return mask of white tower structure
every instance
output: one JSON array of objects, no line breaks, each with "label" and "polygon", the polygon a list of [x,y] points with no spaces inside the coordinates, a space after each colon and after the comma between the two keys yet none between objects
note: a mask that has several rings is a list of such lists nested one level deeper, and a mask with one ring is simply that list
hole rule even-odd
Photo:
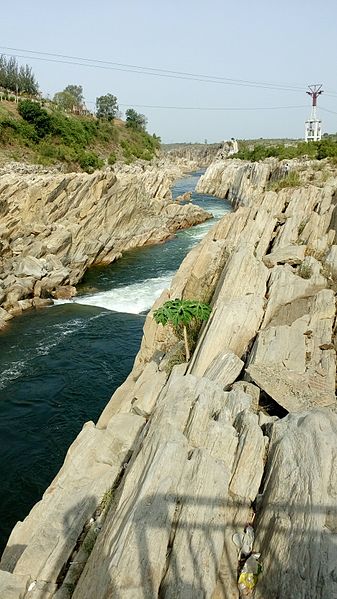
[{"label": "white tower structure", "polygon": [[314,85],[309,85],[309,91],[305,92],[312,97],[312,106],[310,118],[305,123],[305,142],[314,141],[320,141],[322,135],[321,120],[318,119],[317,114],[317,97],[323,93],[322,84],[316,84]]}]

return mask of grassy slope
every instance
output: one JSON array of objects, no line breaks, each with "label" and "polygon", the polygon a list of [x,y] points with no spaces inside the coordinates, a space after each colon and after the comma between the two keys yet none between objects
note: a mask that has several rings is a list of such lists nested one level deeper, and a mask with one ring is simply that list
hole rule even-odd
[{"label": "grassy slope", "polygon": [[57,110],[51,106],[47,109],[53,123],[53,132],[41,138],[37,138],[34,126],[24,121],[19,114],[15,103],[3,100],[0,104],[0,165],[12,160],[49,165],[62,162],[68,170],[92,170],[119,160],[129,163],[138,158],[149,160],[154,156],[159,146],[159,139],[143,131],[136,130],[126,127],[124,122],[117,119],[113,122],[99,121],[91,116],[82,116],[68,115]]}]

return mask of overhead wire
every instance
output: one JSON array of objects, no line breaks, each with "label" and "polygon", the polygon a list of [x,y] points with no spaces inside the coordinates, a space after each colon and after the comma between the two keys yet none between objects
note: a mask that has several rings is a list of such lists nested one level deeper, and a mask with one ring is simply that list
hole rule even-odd
[{"label": "overhead wire", "polygon": [[136,108],[164,109],[182,110],[211,111],[250,111],[269,110],[292,109],[305,108],[305,105],[288,106],[256,107],[206,107],[184,106],[169,106],[153,105],[129,104],[119,103],[119,106],[132,106]]},{"label": "overhead wire", "polygon": [[332,114],[336,114],[337,116],[337,111],[334,111],[321,106],[320,105],[319,109]]},{"label": "overhead wire", "polygon": [[[14,56],[19,58],[32,59],[49,62],[109,70],[127,72],[146,75],[210,83],[267,89],[279,91],[304,92],[305,86],[301,87],[290,84],[275,83],[260,81],[254,81],[209,75],[170,70],[166,69],[121,63],[106,60],[96,59],[18,48],[4,46],[0,46],[0,50],[9,50],[12,52],[22,52],[29,53],[31,57],[24,54],[9,54],[4,51],[4,56]],[[208,107],[176,106],[142,105],[140,104],[132,105],[139,108],[161,109],[184,110],[229,111],[242,111],[275,110],[305,108],[305,105],[291,106],[245,107]],[[326,92],[325,95],[333,96],[337,96],[336,92]],[[335,112],[322,108],[322,109],[333,114]],[[120,106],[128,106],[131,104],[120,104]],[[94,104],[93,100],[86,102]]]},{"label": "overhead wire", "polygon": [[[4,46],[0,46],[1,50],[9,50],[12,52],[23,52],[33,55],[28,57],[26,54],[15,54],[18,58],[33,59],[64,64],[72,64],[76,66],[84,66],[94,68],[100,68],[106,70],[113,70],[125,72],[130,72],[147,75],[171,78],[222,84],[275,90],[278,91],[303,92],[305,87],[296,86],[292,84],[287,84],[258,81],[253,81],[242,79],[238,79],[220,76],[202,74],[151,67],[122,63],[105,60],[88,58],[23,49]],[[5,52],[5,56],[14,56]]]}]

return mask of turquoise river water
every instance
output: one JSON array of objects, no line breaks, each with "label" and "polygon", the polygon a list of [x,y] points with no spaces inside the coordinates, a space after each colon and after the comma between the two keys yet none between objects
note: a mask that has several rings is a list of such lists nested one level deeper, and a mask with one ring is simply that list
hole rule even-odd
[{"label": "turquoise river water", "polygon": [[[0,334],[0,554],[15,523],[25,517],[35,502],[39,500],[61,466],[68,448],[87,420],[96,421],[114,391],[125,379],[130,371],[141,340],[145,314],[164,288],[168,286],[173,275],[188,252],[206,233],[215,222],[231,209],[227,202],[210,196],[193,193],[192,200],[213,214],[214,219],[178,233],[166,243],[130,251],[114,264],[90,269],[78,289],[79,293],[74,301],[55,305],[39,311],[29,312],[13,320],[8,328]],[[174,197],[188,191],[193,191],[202,171],[183,178],[175,184],[172,191]]]}]

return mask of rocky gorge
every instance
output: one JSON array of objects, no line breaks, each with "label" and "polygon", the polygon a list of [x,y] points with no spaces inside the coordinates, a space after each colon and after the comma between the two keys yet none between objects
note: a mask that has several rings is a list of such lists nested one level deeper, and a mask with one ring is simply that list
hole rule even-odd
[{"label": "rocky gorge", "polygon": [[[233,160],[222,160],[211,163],[197,189],[230,199],[237,211],[226,215],[186,257],[168,289],[164,291],[146,318],[142,343],[131,374],[114,394],[96,424],[88,422],[70,448],[61,471],[24,521],[15,526],[0,563],[0,599],[170,598],[236,598],[324,599],[337,597],[336,545],[337,533],[337,422],[335,388],[336,359],[335,336],[337,261],[336,230],[337,176],[332,167],[324,178],[314,164],[266,162],[254,164]],[[180,341],[168,328],[156,324],[152,311],[170,298],[197,299],[212,303],[211,317],[202,328],[190,363],[183,362]],[[237,585],[244,559],[254,551],[263,569],[252,583]],[[251,526],[255,537],[246,553],[233,542],[233,535],[245,533]],[[292,188],[273,185],[285,179],[288,169],[298,172],[299,184]]]},{"label": "rocky gorge", "polygon": [[95,264],[108,264],[116,260],[126,251],[135,247],[162,242],[178,230],[205,221],[210,215],[196,206],[173,202],[170,190],[171,183],[185,172],[195,169],[198,162],[182,158],[171,161],[164,159],[153,165],[118,165],[112,169],[92,174],[46,172],[38,168],[13,169],[0,175],[0,328],[14,315],[33,307],[41,307],[52,303],[52,298],[68,298],[76,293],[75,285],[79,282],[88,268]]}]

